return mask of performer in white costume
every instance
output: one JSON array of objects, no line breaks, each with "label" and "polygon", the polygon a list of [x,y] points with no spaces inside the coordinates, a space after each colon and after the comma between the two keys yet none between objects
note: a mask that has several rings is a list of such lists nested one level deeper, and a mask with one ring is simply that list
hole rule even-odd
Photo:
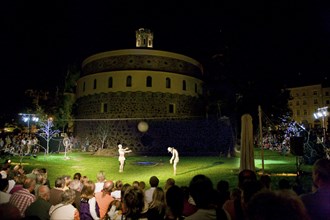
[{"label": "performer in white costume", "polygon": [[168,147],[167,150],[172,153],[172,156],[170,160],[170,164],[174,163],[173,164],[173,167],[174,175],[176,175],[176,170],[177,164],[179,161],[179,154],[177,150],[173,147]]},{"label": "performer in white costume", "polygon": [[118,144],[119,159],[118,157],[118,159],[120,163],[119,172],[123,172],[125,161],[126,157],[125,159],[125,153],[129,153],[133,151],[129,150],[129,148],[125,147],[127,148],[123,148],[122,144]]}]

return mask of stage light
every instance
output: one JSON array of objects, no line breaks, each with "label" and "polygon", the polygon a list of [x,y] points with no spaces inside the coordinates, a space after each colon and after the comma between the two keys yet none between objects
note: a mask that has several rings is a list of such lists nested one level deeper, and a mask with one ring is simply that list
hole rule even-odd
[{"label": "stage light", "polygon": [[30,121],[37,122],[39,121],[39,119],[36,114],[24,113],[19,113],[20,116],[21,114],[23,122],[27,123],[28,130],[28,134],[30,134]]},{"label": "stage light", "polygon": [[322,136],[323,139],[323,143],[325,141],[326,131],[325,123],[325,119],[329,114],[328,110],[328,106],[324,106],[326,107],[319,108],[316,110],[318,111],[313,114],[315,119],[323,118],[322,119],[323,138]]}]

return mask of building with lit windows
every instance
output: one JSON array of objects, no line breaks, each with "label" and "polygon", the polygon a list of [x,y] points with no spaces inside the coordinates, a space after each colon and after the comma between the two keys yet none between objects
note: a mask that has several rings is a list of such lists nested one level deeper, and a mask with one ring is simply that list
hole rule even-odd
[{"label": "building with lit windows", "polygon": [[330,106],[330,87],[323,87],[320,83],[315,85],[305,86],[299,87],[289,88],[291,97],[292,98],[289,102],[289,106],[293,113],[293,119],[300,123],[308,124],[311,128],[315,128],[319,127],[328,128],[329,123],[328,122],[328,117],[326,116],[319,118],[315,118],[314,115],[316,113],[322,108]]},{"label": "building with lit windows", "polygon": [[[131,148],[136,152],[146,152],[161,146],[166,150],[168,146],[185,145],[188,149],[195,145],[201,147],[210,146],[210,143],[204,143],[203,139],[213,140],[209,136],[208,130],[219,124],[210,125],[211,122],[205,122],[205,108],[203,102],[203,68],[199,62],[185,55],[153,49],[153,33],[147,29],[138,29],[136,33],[136,48],[110,51],[96,54],[85,59],[82,64],[82,73],[77,82],[76,95],[77,111],[75,125],[75,133],[81,137],[90,136],[95,139],[102,133],[108,133],[106,147],[116,146],[119,142]],[[141,122],[149,128],[138,129]],[[199,138],[194,144],[192,138]],[[200,128],[195,128],[197,124]]]}]

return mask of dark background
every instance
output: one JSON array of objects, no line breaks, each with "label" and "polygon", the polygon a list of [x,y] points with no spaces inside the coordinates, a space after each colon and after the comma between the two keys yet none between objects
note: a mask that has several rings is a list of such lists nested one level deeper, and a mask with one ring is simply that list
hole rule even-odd
[{"label": "dark background", "polygon": [[182,1],[111,1],[107,0],[99,1],[58,0],[50,1],[22,1],[13,0],[0,2],[1,35],[0,39],[1,57],[0,65],[1,83],[0,87],[1,113],[21,111],[25,89],[41,89],[54,90],[62,88],[69,64],[80,66],[82,61],[89,56],[99,52],[117,49],[135,48],[135,31],[141,27],[151,29],[154,34],[154,49],[164,50],[181,53],[192,57],[204,64],[221,54],[225,74],[232,78],[247,80],[261,77],[265,84],[276,82],[289,86],[297,86],[325,82],[329,74],[330,28],[330,11],[326,1],[295,1],[291,0],[267,1],[212,1],[208,0]]}]

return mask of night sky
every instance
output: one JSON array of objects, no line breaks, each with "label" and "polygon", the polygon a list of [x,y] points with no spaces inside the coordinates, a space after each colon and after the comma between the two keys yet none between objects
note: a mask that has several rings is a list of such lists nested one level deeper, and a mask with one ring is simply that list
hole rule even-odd
[{"label": "night sky", "polygon": [[[215,1],[201,0],[135,1],[122,0],[118,1],[81,1],[77,0],[31,1],[10,0],[1,3],[0,9],[1,27],[0,45],[1,55],[1,113],[16,111],[26,89],[54,89],[62,86],[69,65],[76,65],[80,67],[82,61],[89,56],[101,52],[117,49],[135,48],[135,30],[141,27],[151,29],[154,33],[154,49],[176,52],[189,56],[203,63],[208,62],[217,54],[222,54],[225,58],[226,74],[244,80],[262,75],[267,76],[265,83],[271,83],[276,80],[290,86],[305,84],[321,83],[329,73],[330,55],[330,8],[326,4],[314,3],[318,1],[267,0],[263,1]],[[4,87],[10,87],[9,91]]]}]

